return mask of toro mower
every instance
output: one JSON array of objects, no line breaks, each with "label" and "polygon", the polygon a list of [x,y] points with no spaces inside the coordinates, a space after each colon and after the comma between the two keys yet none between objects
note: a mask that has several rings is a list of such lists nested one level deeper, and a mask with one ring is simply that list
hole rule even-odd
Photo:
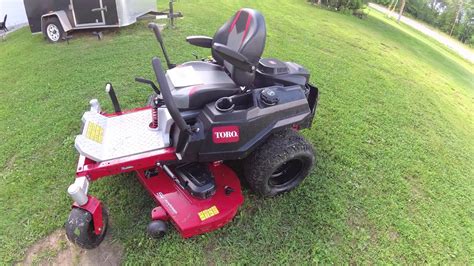
[{"label": "toro mower", "polygon": [[314,152],[312,146],[299,134],[298,130],[310,127],[315,114],[318,98],[318,89],[309,83],[310,73],[300,65],[271,58],[261,58],[265,46],[266,28],[263,16],[257,11],[250,9],[241,9],[215,33],[214,37],[193,36],[186,39],[192,45],[211,49],[212,58],[175,65],[170,62],[158,26],[154,23],[149,24],[161,47],[168,69],[165,73],[158,57],[151,60],[158,84],[143,78],[136,78],[136,82],[147,83],[154,91],[145,107],[126,111],[122,111],[111,83],[105,85],[114,106],[114,112],[109,113],[103,112],[97,100],[90,100],[91,108],[82,116],[83,130],[75,139],[75,147],[80,154],[75,181],[67,190],[74,201],[66,226],[67,238],[80,247],[90,249],[98,246],[106,234],[108,219],[108,211],[99,200],[88,194],[89,183],[105,176],[135,171],[138,178],[157,205],[151,212],[151,221],[146,231],[153,237],[162,237],[167,230],[167,224],[172,223],[184,239],[220,228],[232,220],[243,201],[240,182],[236,172],[245,179],[251,189],[262,196],[274,196],[295,188],[309,173],[314,163]]}]

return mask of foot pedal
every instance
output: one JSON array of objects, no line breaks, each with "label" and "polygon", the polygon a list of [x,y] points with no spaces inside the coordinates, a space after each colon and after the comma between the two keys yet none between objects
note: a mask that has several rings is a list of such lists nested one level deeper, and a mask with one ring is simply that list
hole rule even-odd
[{"label": "foot pedal", "polygon": [[216,190],[215,181],[214,177],[210,171],[207,164],[199,163],[190,163],[179,166],[175,168],[175,172],[179,180],[185,189],[192,195],[197,198],[202,199],[206,199],[210,197],[215,194]]}]

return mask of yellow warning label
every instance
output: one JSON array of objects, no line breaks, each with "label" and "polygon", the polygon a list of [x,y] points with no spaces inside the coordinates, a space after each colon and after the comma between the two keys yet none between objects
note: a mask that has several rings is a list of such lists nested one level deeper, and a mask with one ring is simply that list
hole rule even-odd
[{"label": "yellow warning label", "polygon": [[87,127],[86,136],[89,139],[99,143],[102,143],[103,137],[103,128],[97,124],[93,122],[89,122]]},{"label": "yellow warning label", "polygon": [[203,221],[212,217],[218,214],[219,214],[219,212],[216,206],[212,206],[211,208],[204,210],[198,213],[200,220]]}]

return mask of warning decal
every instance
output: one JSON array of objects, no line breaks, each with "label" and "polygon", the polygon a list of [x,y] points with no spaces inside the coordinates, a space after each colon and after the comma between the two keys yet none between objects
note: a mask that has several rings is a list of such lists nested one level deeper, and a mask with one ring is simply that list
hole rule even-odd
[{"label": "warning decal", "polygon": [[102,143],[104,130],[103,129],[102,127],[95,123],[89,121],[86,133],[86,137],[89,139],[99,143]]},{"label": "warning decal", "polygon": [[212,206],[211,208],[204,210],[198,213],[200,220],[203,221],[212,217],[218,214],[219,214],[219,212],[216,206]]}]

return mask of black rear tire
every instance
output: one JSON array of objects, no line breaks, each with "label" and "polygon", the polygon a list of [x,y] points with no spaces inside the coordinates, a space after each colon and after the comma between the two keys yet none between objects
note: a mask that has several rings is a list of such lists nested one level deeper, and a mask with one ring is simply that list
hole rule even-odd
[{"label": "black rear tire", "polygon": [[48,39],[48,41],[52,43],[56,43],[62,41],[65,34],[63,27],[58,18],[54,17],[49,17],[51,18],[47,18],[44,24],[43,32],[44,36]]},{"label": "black rear tire", "polygon": [[289,129],[271,135],[260,147],[249,155],[243,162],[244,176],[252,190],[262,196],[272,197],[291,190],[300,184],[309,173],[315,161],[314,151],[311,145],[296,131]]},{"label": "black rear tire", "polygon": [[68,220],[65,227],[66,231],[67,238],[73,243],[82,248],[87,249],[92,249],[98,247],[105,237],[108,225],[108,213],[107,209],[103,207],[102,210],[103,222],[104,226],[102,231],[100,235],[96,235],[94,231],[94,227],[93,223],[92,214],[85,210],[78,208],[73,208],[70,213]]}]

